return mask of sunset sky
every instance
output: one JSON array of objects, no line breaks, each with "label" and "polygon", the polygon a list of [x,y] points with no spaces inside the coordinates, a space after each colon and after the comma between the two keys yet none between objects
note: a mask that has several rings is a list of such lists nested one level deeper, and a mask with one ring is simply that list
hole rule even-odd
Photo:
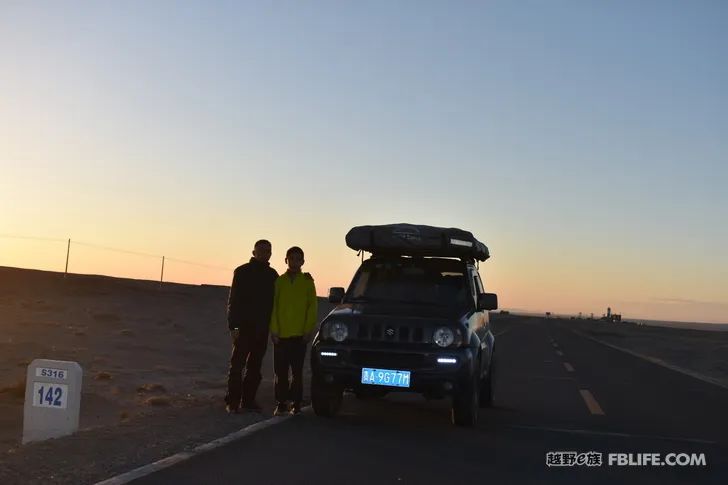
[{"label": "sunset sky", "polygon": [[[70,271],[158,279],[161,255],[211,267],[169,261],[165,279],[183,282],[229,284],[233,268],[249,258],[254,240],[265,237],[273,242],[272,266],[283,272],[285,248],[301,245],[321,296],[332,286],[347,286],[359,260],[344,244],[345,232],[354,225],[403,222],[462,227],[489,245],[493,258],[480,266],[489,290],[498,293],[502,308],[602,315],[607,306],[629,317],[728,323],[728,3],[719,1],[439,2],[162,2],[38,2],[2,1],[0,15],[0,265],[63,270],[67,239],[152,255],[143,256],[72,244]],[[7,238],[3,234],[58,239],[53,241]]]}]

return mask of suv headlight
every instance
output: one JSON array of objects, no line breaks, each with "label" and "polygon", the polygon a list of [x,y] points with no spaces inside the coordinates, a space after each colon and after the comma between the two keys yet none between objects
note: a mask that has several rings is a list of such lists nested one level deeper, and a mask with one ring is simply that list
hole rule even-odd
[{"label": "suv headlight", "polygon": [[332,339],[337,342],[343,342],[348,336],[348,327],[345,323],[341,322],[333,322],[326,325],[326,336]]},{"label": "suv headlight", "polygon": [[440,347],[448,347],[454,343],[455,339],[455,334],[451,328],[447,327],[440,327],[435,330],[433,337],[433,341]]}]

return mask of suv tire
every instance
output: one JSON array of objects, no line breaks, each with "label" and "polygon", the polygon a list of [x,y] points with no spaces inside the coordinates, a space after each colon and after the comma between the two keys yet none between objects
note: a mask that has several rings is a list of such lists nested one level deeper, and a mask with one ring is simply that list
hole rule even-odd
[{"label": "suv tire", "polygon": [[313,377],[311,388],[311,401],[314,411],[317,416],[328,417],[334,417],[339,413],[343,398],[343,389],[322,383],[319,379]]},{"label": "suv tire", "polygon": [[494,383],[494,375],[496,367],[495,364],[495,353],[491,357],[491,362],[488,371],[487,376],[481,380],[480,387],[479,403],[481,408],[491,407],[493,405]]},{"label": "suv tire", "polygon": [[467,387],[463,389],[457,394],[453,398],[451,417],[453,424],[460,426],[469,427],[475,426],[477,423],[480,404],[479,393],[480,395],[480,381],[475,373],[474,377]]}]

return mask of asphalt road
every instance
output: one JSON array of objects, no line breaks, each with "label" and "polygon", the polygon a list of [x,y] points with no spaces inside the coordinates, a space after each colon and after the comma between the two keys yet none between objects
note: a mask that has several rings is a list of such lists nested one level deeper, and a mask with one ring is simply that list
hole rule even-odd
[{"label": "asphalt road", "polygon": [[[318,418],[310,411],[225,446],[133,482],[137,484],[246,483],[259,484],[432,483],[650,483],[724,483],[728,474],[728,391],[656,365],[573,334],[565,325],[546,320],[513,318],[498,324],[499,373],[496,380],[495,407],[481,411],[479,426],[471,430],[450,425],[448,400],[428,401],[418,396],[398,395],[363,402],[348,394],[341,415],[334,419]],[[608,453],[660,453],[664,459],[668,453],[704,453],[707,466],[680,467],[660,466],[609,466]],[[600,452],[603,460],[602,466],[547,467],[546,453],[551,451]]]}]

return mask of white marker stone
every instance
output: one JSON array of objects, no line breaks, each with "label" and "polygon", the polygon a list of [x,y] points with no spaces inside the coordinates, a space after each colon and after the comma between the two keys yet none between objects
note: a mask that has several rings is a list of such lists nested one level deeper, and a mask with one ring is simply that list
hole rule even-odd
[{"label": "white marker stone", "polygon": [[82,381],[82,367],[76,362],[36,359],[29,366],[27,372],[26,388],[24,409],[23,444],[33,441],[37,441],[60,437],[74,433],[78,430],[79,422]]}]

